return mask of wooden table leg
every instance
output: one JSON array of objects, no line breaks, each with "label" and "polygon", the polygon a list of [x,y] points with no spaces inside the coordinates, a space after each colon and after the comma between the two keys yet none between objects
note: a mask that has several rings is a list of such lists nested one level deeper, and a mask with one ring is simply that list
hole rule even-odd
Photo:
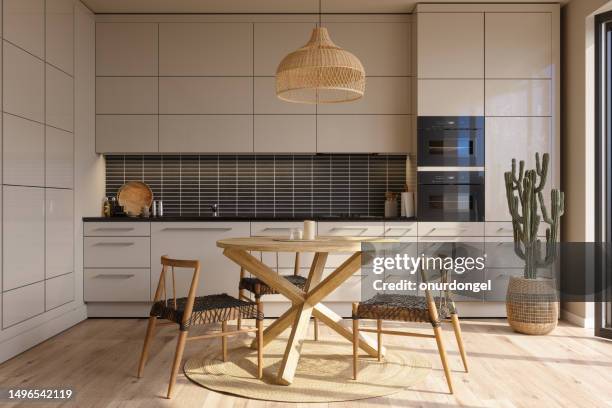
[{"label": "wooden table leg", "polygon": [[[285,352],[277,378],[278,383],[285,385],[291,384],[293,380],[299,359],[303,342],[307,332],[314,305],[305,300],[298,308],[297,315],[293,324],[290,336],[288,340]],[[308,294],[309,286],[318,284],[321,281],[324,268],[327,257],[327,253],[316,253],[310,270],[308,280],[304,289]]]}]

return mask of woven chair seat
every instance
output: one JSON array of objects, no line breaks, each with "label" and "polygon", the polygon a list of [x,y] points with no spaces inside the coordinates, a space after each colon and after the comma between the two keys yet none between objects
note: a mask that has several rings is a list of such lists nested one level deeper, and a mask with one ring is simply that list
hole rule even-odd
[{"label": "woven chair seat", "polygon": [[[352,317],[362,319],[375,319],[399,321],[412,322],[428,322],[436,325],[439,322],[433,322],[430,317],[426,298],[421,296],[389,294],[378,294],[372,298],[358,304],[357,315]],[[438,312],[439,319],[444,319],[448,318],[454,309],[452,305],[446,305],[444,301],[437,297],[434,298]]]},{"label": "woven chair seat", "polygon": [[[249,277],[245,277],[240,280],[239,287],[240,290],[246,290],[259,296],[264,295],[278,294],[279,292],[269,286],[258,278]],[[292,284],[302,290],[305,288],[307,282],[307,278],[302,276],[296,275],[282,275],[282,277],[289,281]],[[259,293],[257,293],[257,285],[259,285]]]},{"label": "woven chair seat", "polygon": [[216,295],[199,296],[195,298],[192,314],[185,324],[182,324],[185,306],[187,301],[186,297],[176,299],[176,309],[174,306],[174,299],[162,300],[153,304],[150,312],[150,316],[156,316],[157,318],[169,320],[175,322],[180,325],[180,330],[187,330],[190,326],[222,322],[230,320],[236,320],[238,317],[248,319],[263,319],[263,314],[258,313],[256,303],[237,299],[227,294],[218,294]]}]

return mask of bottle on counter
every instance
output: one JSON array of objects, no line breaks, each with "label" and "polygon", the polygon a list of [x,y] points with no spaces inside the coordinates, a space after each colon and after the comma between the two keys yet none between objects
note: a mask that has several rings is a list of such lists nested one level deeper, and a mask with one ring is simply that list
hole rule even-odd
[{"label": "bottle on counter", "polygon": [[102,213],[103,217],[111,217],[112,213],[111,208],[111,204],[108,197],[104,197],[102,207]]},{"label": "bottle on counter", "polygon": [[152,206],[152,215],[153,217],[157,217],[158,215],[158,208],[157,201],[153,201]]},{"label": "bottle on counter", "polygon": [[163,201],[159,200],[158,205],[158,215],[159,217],[163,217]]}]

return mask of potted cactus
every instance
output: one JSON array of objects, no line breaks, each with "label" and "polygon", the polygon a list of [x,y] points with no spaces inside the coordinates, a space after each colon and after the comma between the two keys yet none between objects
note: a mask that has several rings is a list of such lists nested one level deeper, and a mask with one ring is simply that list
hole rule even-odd
[{"label": "potted cactus", "polygon": [[[524,277],[510,277],[507,293],[506,304],[508,322],[515,331],[527,334],[547,334],[557,326],[559,314],[559,301],[554,278],[538,277],[538,269],[551,267],[558,256],[557,250],[560,219],[564,212],[564,193],[556,189],[551,189],[550,204],[551,210],[549,214],[544,199],[543,191],[546,183],[549,163],[549,154],[544,154],[540,162],[540,155],[536,153],[536,169],[525,170],[525,161],[520,161],[518,173],[516,167],[516,159],[512,159],[512,171],[504,173],[508,205],[512,220],[514,243],[514,253],[524,261]],[[538,238],[538,230],[542,221],[547,224],[545,243]]]}]

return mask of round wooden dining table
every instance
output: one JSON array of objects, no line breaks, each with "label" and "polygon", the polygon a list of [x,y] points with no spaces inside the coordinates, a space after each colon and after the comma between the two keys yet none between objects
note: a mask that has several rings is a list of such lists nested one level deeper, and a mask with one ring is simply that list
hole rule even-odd
[{"label": "round wooden dining table", "polygon": [[[288,385],[292,383],[300,357],[301,348],[307,332],[310,319],[312,314],[333,330],[351,342],[353,337],[352,331],[339,315],[321,303],[325,298],[356,272],[360,269],[362,260],[362,242],[373,240],[368,238],[338,237],[323,238],[319,237],[313,240],[295,240],[267,237],[247,237],[218,240],[216,245],[224,250],[224,255],[291,301],[292,306],[264,330],[264,347],[291,326],[291,331],[277,377],[278,384]],[[284,252],[295,253],[313,252],[314,256],[304,290],[299,289],[253,255],[248,251],[265,252]],[[349,258],[323,280],[322,276],[329,253],[352,253]],[[359,333],[359,347],[373,357],[377,356],[377,343],[376,338]]]}]

